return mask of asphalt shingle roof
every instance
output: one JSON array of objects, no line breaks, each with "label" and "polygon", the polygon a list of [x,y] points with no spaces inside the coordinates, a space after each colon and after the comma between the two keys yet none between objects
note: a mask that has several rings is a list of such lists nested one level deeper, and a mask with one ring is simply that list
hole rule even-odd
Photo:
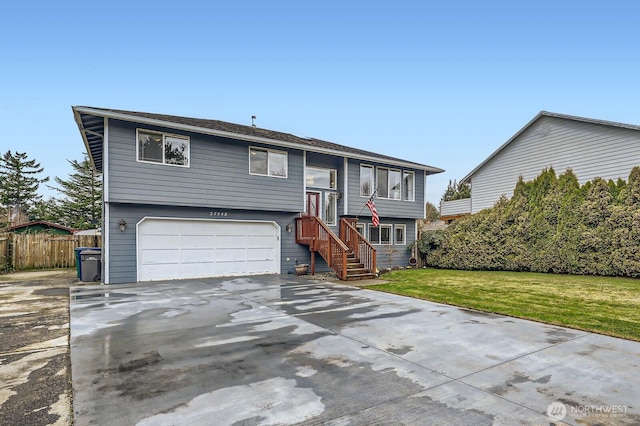
[{"label": "asphalt shingle roof", "polygon": [[346,155],[363,156],[377,159],[381,162],[399,162],[414,166],[420,169],[426,169],[428,174],[444,172],[443,169],[368,151],[314,138],[306,138],[287,133],[256,127],[232,123],[218,120],[184,117],[171,115],[113,109],[90,107],[73,107],[75,108],[95,111],[99,116],[99,112],[103,112],[107,115],[116,115],[124,118],[128,116],[132,119],[136,117],[167,123],[177,124],[196,128],[212,130],[231,134],[265,139],[277,142],[284,142],[298,145],[302,148],[326,150],[345,153]]}]

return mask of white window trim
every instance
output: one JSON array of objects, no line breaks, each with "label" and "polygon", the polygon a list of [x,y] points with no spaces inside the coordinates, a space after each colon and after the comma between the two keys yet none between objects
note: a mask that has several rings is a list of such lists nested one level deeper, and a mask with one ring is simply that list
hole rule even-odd
[{"label": "white window trim", "polygon": [[[372,245],[382,245],[384,246],[393,245],[394,239],[393,229],[393,225],[389,224],[383,224],[381,223],[376,227],[380,229],[379,230],[378,234],[379,238],[377,242],[372,241],[369,239]],[[382,243],[381,240],[381,232],[380,232],[382,228],[387,228],[391,231],[389,231],[390,235],[390,241],[387,243]],[[373,224],[368,224],[369,237],[370,239],[371,233],[371,229],[373,226]]]},{"label": "white window trim", "polygon": [[[142,128],[136,128],[136,161],[142,163],[176,167],[189,168],[191,163],[190,158],[190,147],[191,145],[189,136],[163,132],[159,131]],[[141,131],[146,133],[157,134],[162,136],[163,145],[162,154],[162,162],[149,161],[140,159],[140,147],[139,134]],[[186,149],[187,164],[177,164],[167,163],[165,159],[164,143],[167,137],[171,137],[184,140],[187,142],[187,151]]]},{"label": "white window trim", "polygon": [[[288,153],[285,151],[275,150],[267,148],[260,147],[254,146],[250,146],[248,151],[249,155],[249,159],[248,166],[250,175],[267,177],[284,179],[288,178]],[[251,149],[261,151],[267,151],[267,174],[255,173],[251,173]],[[285,165],[284,163],[285,175],[283,176],[273,175],[269,174],[269,153],[273,153],[282,154],[285,156]]]},{"label": "white window trim", "polygon": [[366,223],[356,223],[356,225],[355,227],[357,231],[359,225],[360,226],[361,226],[363,232],[360,234],[365,238],[367,238],[367,228],[368,228]]},{"label": "white window trim", "polygon": [[[360,164],[359,173],[359,193],[361,197],[365,197],[368,198],[375,192],[376,176],[376,171],[374,166],[372,165],[364,164]],[[371,169],[373,173],[372,172],[373,177],[371,183],[372,185],[371,190],[371,194],[365,196],[362,192],[362,175],[361,170],[362,168],[366,168]]]},{"label": "white window trim", "polygon": [[[306,169],[307,170],[311,169],[321,171],[325,171],[334,172],[335,174],[335,187],[331,188],[329,185],[328,187],[317,185],[306,185],[313,188],[319,188],[331,190],[337,190],[337,185],[338,187],[337,180],[338,180],[337,169],[326,168],[314,166],[307,166]],[[305,185],[306,183],[306,170],[305,172]]]},{"label": "white window trim", "polygon": [[[381,199],[385,199],[395,201],[402,201],[403,182],[402,177],[403,179],[403,171],[400,169],[394,169],[389,167],[383,166],[379,166],[376,168],[376,172],[375,176],[378,178],[379,174],[379,170],[382,169],[387,170],[387,192],[386,196],[382,196],[376,192],[376,197]],[[400,181],[399,198],[393,198],[389,197],[389,193],[391,189],[390,184],[390,173],[391,171],[400,173]],[[379,183],[376,188],[376,190],[379,186]],[[380,180],[377,178],[377,182]]]},{"label": "white window trim", "polygon": [[[416,175],[414,171],[407,170],[403,170],[402,173],[402,182],[401,187],[402,185],[402,191],[401,198],[405,201],[415,201],[416,197]],[[404,186],[404,180],[405,174],[409,174],[413,175],[413,188],[412,195],[413,193],[413,198],[409,199],[405,199],[403,198],[405,189]]]},{"label": "white window trim", "polygon": [[[396,245],[406,245],[407,233],[406,235],[407,229],[407,228],[405,224],[396,224],[395,226],[394,224],[393,244]],[[399,229],[403,229],[403,241],[399,243],[399,242],[396,241],[396,230]]]},{"label": "white window trim", "polygon": [[[324,202],[322,213],[322,218],[328,226],[337,226],[338,220],[337,195],[337,191],[324,191]],[[331,223],[327,220],[326,209],[328,205],[329,195],[333,193],[334,197],[333,202],[335,206],[334,212],[335,218],[335,222]]]}]

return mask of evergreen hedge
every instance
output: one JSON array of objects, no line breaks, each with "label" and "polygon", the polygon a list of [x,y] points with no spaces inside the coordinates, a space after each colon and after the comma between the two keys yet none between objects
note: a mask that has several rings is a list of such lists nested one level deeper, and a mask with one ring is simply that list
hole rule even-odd
[{"label": "evergreen hedge", "polygon": [[445,230],[424,232],[417,245],[428,265],[439,268],[471,270],[498,270],[593,275],[640,277],[640,167],[634,167],[627,181],[620,179],[616,182],[596,178],[580,186],[577,177],[570,169],[558,177],[552,168],[546,169],[533,181],[525,182],[520,177],[511,199],[500,198],[493,207],[457,220]]}]

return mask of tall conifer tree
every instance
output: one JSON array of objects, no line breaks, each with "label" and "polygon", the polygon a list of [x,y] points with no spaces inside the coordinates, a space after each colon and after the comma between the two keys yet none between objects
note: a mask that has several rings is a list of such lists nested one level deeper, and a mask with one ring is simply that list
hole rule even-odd
[{"label": "tall conifer tree", "polygon": [[43,198],[37,193],[40,184],[48,181],[49,177],[40,178],[39,176],[45,169],[34,159],[29,160],[26,152],[22,153],[16,151],[14,155],[10,150],[0,157],[0,203],[14,211],[16,217],[21,217],[28,213],[32,206]]},{"label": "tall conifer tree", "polygon": [[59,187],[55,189],[64,196],[58,202],[58,220],[68,226],[79,229],[86,229],[95,228],[101,222],[102,214],[102,208],[101,204],[102,194],[102,183],[101,174],[95,171],[86,157],[83,161],[71,160],[67,160],[71,165],[74,171],[66,181],[56,176],[55,180]]}]

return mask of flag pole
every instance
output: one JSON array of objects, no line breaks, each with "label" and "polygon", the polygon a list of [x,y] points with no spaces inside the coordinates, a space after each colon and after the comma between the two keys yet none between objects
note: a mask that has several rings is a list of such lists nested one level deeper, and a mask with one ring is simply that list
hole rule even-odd
[{"label": "flag pole", "polygon": [[[365,203],[358,214],[355,218],[358,219],[359,217],[359,216],[367,205],[367,203]],[[376,188],[369,198],[369,200],[373,199],[376,193],[378,188]]]}]

